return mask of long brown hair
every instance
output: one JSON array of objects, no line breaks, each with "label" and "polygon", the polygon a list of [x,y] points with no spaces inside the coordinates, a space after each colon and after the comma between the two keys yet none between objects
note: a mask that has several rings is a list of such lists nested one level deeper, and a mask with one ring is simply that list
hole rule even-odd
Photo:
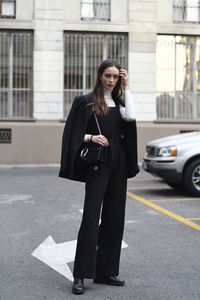
[{"label": "long brown hair", "polygon": [[[104,91],[101,79],[101,77],[105,70],[106,69],[110,67],[115,67],[119,70],[121,69],[120,65],[114,60],[110,59],[107,59],[102,62],[97,71],[97,76],[95,85],[93,90],[94,96],[94,109],[96,114],[99,115],[106,115],[106,114],[108,111],[108,107],[104,99]],[[122,95],[121,78],[120,76],[118,80],[118,81],[112,92],[112,98],[115,99],[120,96]]]}]

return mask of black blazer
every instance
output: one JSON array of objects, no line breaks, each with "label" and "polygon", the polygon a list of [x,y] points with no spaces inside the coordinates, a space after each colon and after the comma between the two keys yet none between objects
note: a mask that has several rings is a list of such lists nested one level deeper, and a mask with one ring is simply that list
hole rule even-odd
[{"label": "black blazer", "polygon": [[[82,142],[83,142],[85,133],[87,128],[87,124],[90,117],[92,113],[92,105],[87,105],[94,103],[93,97],[93,93],[82,96],[77,96],[74,100],[64,128],[62,140],[61,157],[61,162],[59,174],[59,177],[61,177],[73,180],[85,182],[85,174],[84,169],[78,168],[76,164],[76,156]],[[137,155],[137,137],[136,120],[129,122],[125,121],[121,122],[123,123],[124,144],[128,162],[127,167],[127,178],[134,177],[139,171]],[[119,98],[114,101],[123,105],[124,105],[124,101]]]}]

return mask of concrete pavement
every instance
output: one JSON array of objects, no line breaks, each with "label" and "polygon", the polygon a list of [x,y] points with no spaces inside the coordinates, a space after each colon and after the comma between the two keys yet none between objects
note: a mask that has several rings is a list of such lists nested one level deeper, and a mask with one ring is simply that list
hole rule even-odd
[{"label": "concrete pavement", "polygon": [[[84,184],[57,178],[58,168],[46,168],[0,168],[0,240],[1,244],[0,251],[1,262],[0,283],[0,299],[11,300],[38,300],[47,299],[52,300],[77,299],[77,296],[71,295],[71,282],[65,277],[59,273],[31,255],[36,248],[49,236],[53,238],[56,244],[60,244],[72,241],[76,239],[81,219],[81,210],[83,206]],[[78,298],[86,300],[124,300],[130,299],[143,300],[200,300],[200,261],[199,257],[200,239],[200,232],[193,228],[129,196],[127,200],[126,221],[124,235],[124,241],[129,247],[122,249],[120,275],[126,282],[125,287],[112,287],[104,285],[94,285],[90,279],[85,281],[86,293]],[[176,193],[161,181],[142,172],[134,179],[129,180],[128,189],[131,193],[158,205],[163,208],[187,219],[193,219],[196,224],[200,224],[200,202],[198,198],[191,199],[186,195]],[[68,262],[69,270],[73,269],[73,262]]]}]

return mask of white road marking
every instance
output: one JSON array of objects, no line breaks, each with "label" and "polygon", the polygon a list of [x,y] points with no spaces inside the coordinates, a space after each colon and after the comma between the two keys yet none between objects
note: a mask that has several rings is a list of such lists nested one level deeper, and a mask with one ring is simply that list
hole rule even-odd
[{"label": "white road marking", "polygon": [[128,247],[128,244],[126,243],[122,240],[122,243],[121,248],[123,249]]},{"label": "white road marking", "polygon": [[79,209],[79,211],[82,215],[83,213],[83,209]]},{"label": "white road marking", "polygon": [[160,215],[160,213],[156,211],[152,210],[147,210],[146,212],[147,214],[156,215]]},{"label": "white road marking", "polygon": [[[70,281],[73,281],[73,275],[68,265],[68,263],[74,262],[77,240],[74,240],[67,242],[56,244],[52,237],[50,236],[49,236],[33,251],[31,255],[35,257],[65,277]],[[121,248],[123,249],[128,247],[128,246],[123,240]],[[83,209],[78,209],[78,210],[82,215],[83,213]]]},{"label": "white road marking", "polygon": [[0,204],[13,204],[13,203],[22,201],[26,203],[32,203],[30,204],[36,203],[30,199],[32,199],[32,195],[28,195],[14,194],[3,194],[1,195],[0,196]]},{"label": "white road marking", "polygon": [[125,221],[126,224],[138,223],[140,221],[136,220],[128,220],[130,221]]},{"label": "white road marking", "polygon": [[[73,276],[71,271],[68,265],[67,264],[74,261],[76,248],[77,240],[73,240],[68,242],[56,244],[52,237],[50,236],[49,236],[33,251],[31,255],[35,257],[65,277],[70,281],[73,281]],[[128,246],[123,240],[122,243],[122,248],[127,248]]]},{"label": "white road marking", "polygon": [[33,256],[40,260],[47,265],[68,279],[68,280],[73,281],[73,276],[69,267],[69,266],[66,264],[74,261],[75,250],[77,241],[76,240],[64,243],[58,244],[57,245],[51,236],[50,236],[46,239],[33,251],[32,256]]},{"label": "white road marking", "polygon": [[12,169],[27,168],[39,168],[37,167],[46,168],[52,168],[54,167],[57,168],[61,166],[58,164],[18,164],[8,165],[0,164],[0,169]]},{"label": "white road marking", "polygon": [[156,190],[160,190],[160,191],[164,189],[171,190],[173,189],[171,188],[166,185],[167,186],[163,186],[159,185],[161,186],[155,185],[156,186],[151,185],[151,187],[141,187],[143,186],[139,187],[130,188],[128,189],[133,191],[148,190],[146,191],[150,190],[148,191],[154,190],[152,191]]}]

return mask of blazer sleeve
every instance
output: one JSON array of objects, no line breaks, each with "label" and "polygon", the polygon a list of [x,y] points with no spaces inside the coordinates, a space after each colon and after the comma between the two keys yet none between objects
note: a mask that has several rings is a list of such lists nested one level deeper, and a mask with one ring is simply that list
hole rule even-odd
[{"label": "blazer sleeve", "polygon": [[86,122],[85,121],[85,102],[83,102],[81,97],[76,97],[74,100],[64,128],[63,133],[61,151],[61,161],[60,166],[59,177],[67,178],[69,179],[76,180],[75,175],[75,167],[74,169],[76,155],[81,143],[84,138]]}]

